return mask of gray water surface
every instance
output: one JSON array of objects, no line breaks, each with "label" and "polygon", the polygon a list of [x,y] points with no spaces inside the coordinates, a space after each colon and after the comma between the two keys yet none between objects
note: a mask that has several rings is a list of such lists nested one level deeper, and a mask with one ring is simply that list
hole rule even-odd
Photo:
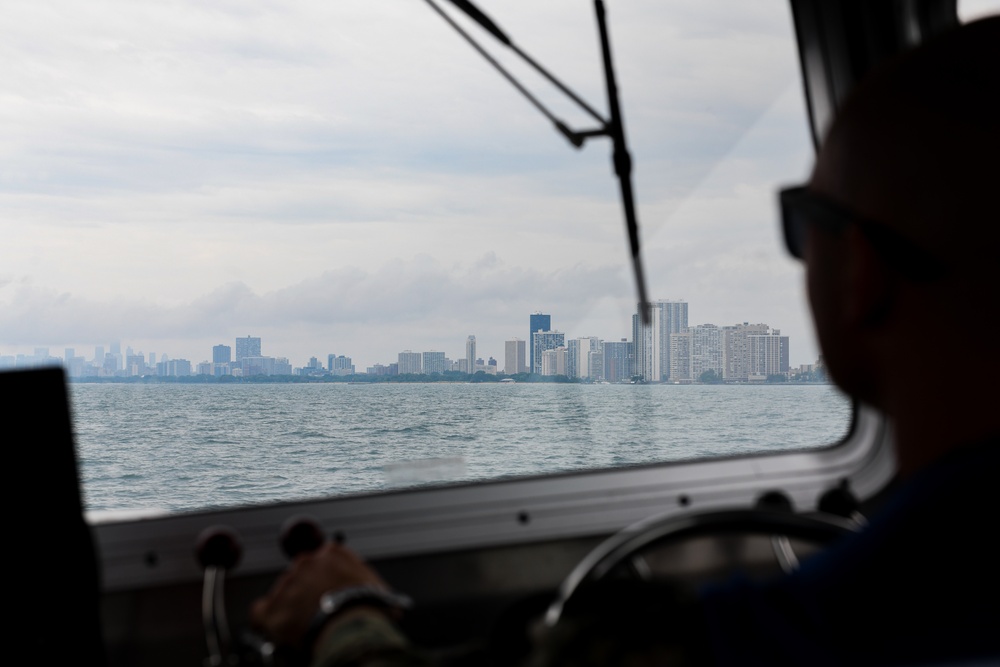
[{"label": "gray water surface", "polygon": [[840,440],[850,428],[851,405],[829,385],[685,385],[485,384],[93,384],[79,383],[69,387],[87,512],[155,509],[174,512],[351,494],[437,482],[470,481],[825,446]]}]

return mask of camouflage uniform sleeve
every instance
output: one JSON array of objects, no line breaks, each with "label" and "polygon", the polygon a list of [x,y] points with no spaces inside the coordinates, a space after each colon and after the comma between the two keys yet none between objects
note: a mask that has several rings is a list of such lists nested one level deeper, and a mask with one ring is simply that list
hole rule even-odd
[{"label": "camouflage uniform sleeve", "polygon": [[311,667],[430,667],[432,663],[426,655],[413,646],[394,623],[381,613],[362,613],[346,618],[323,635],[316,647]]}]

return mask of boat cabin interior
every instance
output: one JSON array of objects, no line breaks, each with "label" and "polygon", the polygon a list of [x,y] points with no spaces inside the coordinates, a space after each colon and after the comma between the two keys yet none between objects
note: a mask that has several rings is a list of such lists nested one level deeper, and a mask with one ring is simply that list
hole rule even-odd
[{"label": "boat cabin interior", "polygon": [[[798,560],[860,525],[892,486],[896,469],[891,428],[877,412],[855,403],[846,436],[818,448],[438,485],[151,516],[114,516],[97,521],[88,516],[83,505],[65,375],[59,368],[0,373],[7,410],[28,416],[35,426],[15,452],[14,470],[40,500],[21,515],[34,552],[26,558],[24,631],[34,638],[36,660],[137,667],[280,664],[293,660],[250,633],[248,612],[251,602],[266,592],[294,555],[327,540],[342,540],[374,565],[388,583],[415,601],[400,623],[416,644],[456,661],[516,650],[587,580],[609,576],[663,578],[693,586],[740,571],[763,577],[796,567]],[[794,29],[807,123],[816,146],[851,88],[877,63],[959,23],[957,0],[791,0],[784,5]],[[477,9],[457,1],[449,9],[456,15]],[[608,1],[609,31],[614,36],[615,1]],[[502,23],[503,3],[485,9]]]}]

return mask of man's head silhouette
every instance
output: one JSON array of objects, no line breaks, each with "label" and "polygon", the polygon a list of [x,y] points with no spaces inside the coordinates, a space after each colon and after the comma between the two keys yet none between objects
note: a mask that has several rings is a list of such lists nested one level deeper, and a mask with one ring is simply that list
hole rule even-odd
[{"label": "man's head silhouette", "polygon": [[909,474],[962,442],[998,432],[988,368],[973,361],[990,349],[992,315],[997,306],[996,255],[1000,232],[1000,16],[967,24],[937,37],[877,69],[862,82],[846,102],[825,139],[808,186],[782,193],[783,217],[790,250],[805,259],[809,299],[824,358],[832,378],[851,396],[884,410],[897,428],[901,473]]}]

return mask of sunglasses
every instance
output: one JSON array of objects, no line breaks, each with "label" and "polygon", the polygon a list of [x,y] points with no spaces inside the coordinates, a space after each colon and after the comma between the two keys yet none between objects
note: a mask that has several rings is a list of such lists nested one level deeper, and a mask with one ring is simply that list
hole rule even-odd
[{"label": "sunglasses", "polygon": [[799,260],[804,259],[805,243],[811,227],[818,227],[833,235],[838,235],[851,226],[855,226],[866,236],[878,255],[891,267],[908,278],[923,281],[937,279],[949,271],[946,264],[891,228],[863,217],[823,196],[809,190],[804,185],[782,189],[779,193],[782,229],[786,248],[791,255]]}]

